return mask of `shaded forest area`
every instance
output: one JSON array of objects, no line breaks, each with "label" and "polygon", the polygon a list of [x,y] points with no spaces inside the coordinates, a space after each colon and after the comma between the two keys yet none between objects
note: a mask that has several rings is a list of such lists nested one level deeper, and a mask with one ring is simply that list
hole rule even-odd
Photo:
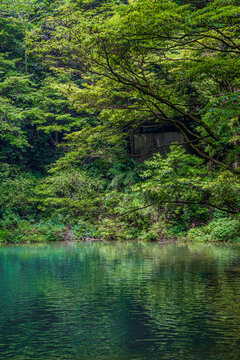
[{"label": "shaded forest area", "polygon": [[[83,238],[160,240],[181,237],[194,241],[229,241],[236,242],[240,240],[240,110],[240,0],[195,1],[143,0],[115,1],[77,0],[2,0],[0,6],[0,237],[0,243],[9,243],[83,239]],[[192,148],[190,153],[177,143],[173,143],[167,155],[153,154],[144,162],[130,154],[130,138],[139,128],[149,124],[158,126],[171,125],[184,139],[182,144]]]}]

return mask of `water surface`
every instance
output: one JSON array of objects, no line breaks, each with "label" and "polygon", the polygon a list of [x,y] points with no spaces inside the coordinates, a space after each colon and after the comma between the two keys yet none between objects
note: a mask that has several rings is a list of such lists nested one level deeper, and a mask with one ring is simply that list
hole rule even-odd
[{"label": "water surface", "polygon": [[72,243],[67,245],[38,245],[0,248],[0,360],[30,360],[68,360],[174,360],[240,360],[240,249],[236,248],[205,246],[185,246],[150,244],[124,243],[103,244],[99,243],[77,244]]}]

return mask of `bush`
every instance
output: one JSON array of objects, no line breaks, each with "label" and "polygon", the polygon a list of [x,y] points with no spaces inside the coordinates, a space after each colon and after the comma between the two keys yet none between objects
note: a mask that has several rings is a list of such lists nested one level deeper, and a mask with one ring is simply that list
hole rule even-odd
[{"label": "bush", "polygon": [[220,242],[236,242],[240,241],[240,223],[239,219],[223,218],[214,220],[207,225],[202,227],[194,228],[188,231],[188,235],[187,236],[188,240],[192,241],[207,242],[211,242],[215,241]]},{"label": "bush", "polygon": [[45,220],[41,220],[40,222],[36,222],[31,220],[23,219],[16,216],[14,218],[14,214],[9,215],[9,216],[0,221],[1,230],[0,231],[0,243],[29,243],[51,241],[63,240],[67,232],[65,231],[66,227],[63,223],[58,223],[53,221]]},{"label": "bush", "polygon": [[3,217],[8,215],[9,213],[13,213],[17,216],[25,216],[30,213],[32,214],[36,213],[36,209],[33,203],[34,188],[36,184],[38,179],[34,174],[29,172],[25,172],[21,173],[19,169],[9,166],[5,164],[1,164],[0,167],[0,211]]}]

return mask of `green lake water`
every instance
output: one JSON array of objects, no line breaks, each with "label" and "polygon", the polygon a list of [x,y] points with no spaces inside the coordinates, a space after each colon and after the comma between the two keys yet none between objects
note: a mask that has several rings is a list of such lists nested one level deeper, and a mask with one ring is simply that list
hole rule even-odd
[{"label": "green lake water", "polygon": [[68,360],[146,360],[240,360],[240,248],[189,245],[118,243],[72,243],[67,244],[0,247],[0,360],[30,360]]}]

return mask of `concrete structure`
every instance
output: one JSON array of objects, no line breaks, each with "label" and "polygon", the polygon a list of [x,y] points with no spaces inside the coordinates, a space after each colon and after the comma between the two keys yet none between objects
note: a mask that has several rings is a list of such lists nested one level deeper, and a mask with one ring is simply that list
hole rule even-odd
[{"label": "concrete structure", "polygon": [[169,145],[172,143],[181,143],[185,141],[183,135],[179,131],[175,130],[173,126],[163,125],[164,126],[154,125],[149,126],[142,126],[136,131],[132,134],[130,144],[131,142],[131,153],[135,158],[145,159],[152,155],[155,152],[159,152],[164,155],[169,151],[169,146],[158,149],[157,148],[165,145]]}]

